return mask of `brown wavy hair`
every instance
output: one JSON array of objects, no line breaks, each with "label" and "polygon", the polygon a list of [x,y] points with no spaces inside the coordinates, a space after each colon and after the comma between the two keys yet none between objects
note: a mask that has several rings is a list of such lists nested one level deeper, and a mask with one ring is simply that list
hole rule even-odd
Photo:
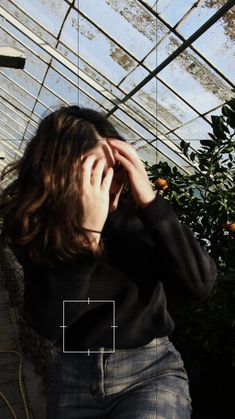
[{"label": "brown wavy hair", "polygon": [[[1,196],[0,213],[3,223],[2,237],[4,245],[24,249],[31,260],[38,264],[54,266],[55,261],[75,260],[81,252],[91,251],[98,256],[103,254],[105,248],[102,238],[96,251],[92,250],[90,233],[84,230],[80,223],[81,219],[80,202],[81,173],[80,169],[82,153],[93,149],[99,142],[98,137],[106,138],[113,137],[125,141],[108,119],[101,113],[94,110],[77,106],[62,107],[45,117],[41,122],[35,135],[27,145],[23,155],[18,161],[8,164],[2,171],[1,181],[9,174],[13,175],[13,180],[2,192]],[[130,186],[128,180],[123,189],[123,195],[129,196],[127,207],[133,206],[133,201],[130,197]]]}]

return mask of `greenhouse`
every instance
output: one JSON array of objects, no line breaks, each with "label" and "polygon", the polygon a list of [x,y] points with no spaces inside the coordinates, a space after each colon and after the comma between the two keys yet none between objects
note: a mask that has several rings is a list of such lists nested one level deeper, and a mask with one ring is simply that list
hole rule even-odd
[{"label": "greenhouse", "polygon": [[[0,4],[0,170],[1,174],[0,217],[1,240],[0,273],[0,419],[73,419],[231,419],[234,415],[232,388],[229,378],[235,362],[231,335],[235,320],[234,306],[235,286],[235,70],[235,0],[2,0]],[[92,152],[106,164],[105,170],[97,163],[90,189],[97,197],[92,202],[82,190],[81,173],[91,174]],[[163,367],[158,358],[158,347],[169,338],[175,362]],[[161,377],[175,367],[176,360],[181,363],[174,375],[186,382],[175,381],[173,391]],[[58,369],[49,388],[48,365],[55,356]],[[86,392],[86,382],[90,389],[87,407],[78,397]],[[145,380],[149,382],[146,405],[143,397]],[[94,217],[87,217],[88,209],[98,211]],[[108,205],[105,218],[98,215],[104,211],[104,202]],[[59,264],[55,269],[45,265],[52,261]],[[82,372],[74,390],[71,383]],[[123,350],[135,358],[122,358]],[[109,333],[102,325],[111,322]],[[147,363],[156,355],[156,365]],[[82,204],[83,216],[76,220]],[[63,346],[58,359],[58,342]],[[74,286],[67,289],[65,279]],[[131,376],[122,375],[126,367]],[[113,348],[113,352],[105,352],[105,348]]]}]

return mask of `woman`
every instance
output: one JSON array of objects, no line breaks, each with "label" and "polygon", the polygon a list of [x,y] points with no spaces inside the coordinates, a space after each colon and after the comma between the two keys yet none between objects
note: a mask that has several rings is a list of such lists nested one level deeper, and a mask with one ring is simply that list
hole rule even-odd
[{"label": "woman", "polygon": [[216,266],[205,250],[200,247],[189,228],[181,223],[168,202],[155,193],[136,150],[121,137],[111,123],[99,112],[74,106],[61,108],[47,116],[40,124],[36,135],[26,147],[23,157],[3,174],[14,172],[18,175],[3,193],[1,211],[4,222],[3,236],[5,243],[13,249],[23,268],[25,285],[24,302],[24,315],[27,322],[42,336],[55,342],[57,353],[52,352],[48,362],[47,401],[47,419],[101,418],[124,419],[189,419],[192,411],[187,375],[180,355],[168,338],[174,328],[174,322],[167,310],[165,289],[169,288],[173,296],[182,295],[187,299],[202,301],[209,295],[216,278]]}]

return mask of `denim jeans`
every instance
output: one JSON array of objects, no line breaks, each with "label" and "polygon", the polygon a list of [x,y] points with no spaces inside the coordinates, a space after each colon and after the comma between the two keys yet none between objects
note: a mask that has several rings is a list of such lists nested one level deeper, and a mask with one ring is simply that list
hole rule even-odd
[{"label": "denim jeans", "polygon": [[111,349],[102,347],[94,348],[98,353],[62,353],[49,357],[47,373],[47,414],[46,419],[153,419],[190,419],[192,408],[187,375],[183,362],[179,353],[167,337],[154,339],[146,345],[132,349],[117,349],[112,353],[105,353]]}]

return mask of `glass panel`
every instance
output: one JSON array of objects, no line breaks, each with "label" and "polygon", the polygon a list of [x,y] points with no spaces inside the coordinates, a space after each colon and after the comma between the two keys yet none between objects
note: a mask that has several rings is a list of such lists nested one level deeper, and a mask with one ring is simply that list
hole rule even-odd
[{"label": "glass panel", "polygon": [[[62,2],[59,0],[42,0],[32,1],[18,0],[14,2],[23,9],[27,13],[37,20],[37,22],[56,36],[58,35],[60,28],[62,24],[67,11],[69,7],[64,1]],[[38,28],[34,27],[35,33],[39,34],[38,33],[37,29]],[[9,7],[9,0],[7,3],[7,7]]]},{"label": "glass panel", "polygon": [[[51,18],[51,22],[49,26],[43,25],[46,30],[45,30],[40,26],[36,23],[38,15],[41,9],[39,8],[36,13],[32,15],[33,20],[25,14],[24,11],[21,11],[20,7],[30,7],[30,5],[38,9],[38,3],[23,0],[19,1],[15,1],[11,0],[11,2],[8,0],[1,0],[1,6],[3,7],[13,16],[28,29],[29,29],[47,43],[51,45],[55,45],[56,39],[46,31],[50,28],[50,25],[53,25],[53,21]],[[46,13],[44,23],[47,19],[48,15]],[[14,31],[16,30],[12,25],[12,30]],[[7,22],[4,23],[8,26],[10,24]]]},{"label": "glass panel", "polygon": [[168,89],[158,80],[157,83],[157,119],[170,129],[174,129],[184,123],[191,120],[197,116],[197,114],[179,98]]},{"label": "glass panel", "polygon": [[[58,100],[56,103],[54,96],[53,98],[53,104],[51,107],[47,105],[43,103],[37,102],[34,110],[35,112],[41,119],[47,116],[50,112],[55,110],[57,107],[62,105],[63,103]],[[52,107],[53,105],[53,109]]]},{"label": "glass panel", "polygon": [[15,84],[14,83],[14,82],[8,79],[2,74],[0,72],[0,86],[6,91],[12,93],[17,100],[23,104],[24,104],[30,108],[33,108],[33,106],[35,102],[35,98],[31,97],[28,93]]},{"label": "glass panel", "polygon": [[156,133],[156,119],[155,117],[150,115],[145,109],[139,105],[132,99],[130,99],[125,103],[126,111],[127,112],[135,118],[136,120],[141,122],[143,125],[154,133]]},{"label": "glass panel", "polygon": [[145,70],[142,66],[139,66],[129,74],[122,82],[119,86],[119,87],[127,93],[130,91],[146,77],[149,75],[149,72]]},{"label": "glass panel", "polygon": [[141,116],[140,112],[137,113],[132,110],[132,108],[131,108],[125,104],[123,104],[118,107],[121,109],[125,112],[126,115],[130,116],[134,120],[142,127],[148,132],[154,135],[156,135],[156,127],[153,125],[151,125],[147,122]]},{"label": "glass panel", "polygon": [[145,0],[144,3],[145,3],[151,7],[155,10],[156,10],[156,8],[157,0]]},{"label": "glass panel", "polygon": [[[225,4],[225,1],[206,0],[202,0],[193,8],[191,13],[185,21],[180,24],[179,29],[182,34],[187,38],[206,22],[212,16]],[[226,35],[232,35],[231,30],[234,32],[234,29],[232,30],[232,25],[234,18],[234,10],[230,9],[220,20],[219,24],[223,25]],[[215,45],[213,44],[213,50]]]},{"label": "glass panel", "polygon": [[2,117],[1,115],[0,126],[1,130],[5,133],[4,136],[5,134],[5,139],[7,140],[11,138],[15,138],[17,133],[16,132],[12,127],[11,125],[7,125],[5,121],[4,122]]},{"label": "glass panel", "polygon": [[36,134],[37,128],[38,127],[32,126],[30,123],[27,127],[25,134],[26,137],[30,139]]},{"label": "glass panel", "polygon": [[57,74],[57,71],[61,77],[63,77],[69,81],[73,84],[74,84],[76,90],[79,82],[79,78],[78,75],[74,74],[75,73],[71,71],[61,63],[55,59],[53,59],[52,62],[51,66],[52,70],[57,70],[55,73]]},{"label": "glass panel", "polygon": [[174,26],[191,8],[194,4],[199,2],[193,0],[158,0],[157,3],[157,11],[161,17],[165,20],[172,26]]},{"label": "glass panel", "polygon": [[146,84],[134,95],[133,96],[133,100],[134,100],[138,103],[148,112],[155,118],[156,118],[157,114],[157,87],[156,78],[155,78],[151,80]]},{"label": "glass panel", "polygon": [[[197,147],[198,145],[197,140],[205,139],[210,138],[207,132],[211,132],[211,128],[208,122],[208,125],[203,119],[199,118],[198,118],[193,121],[190,122],[182,127],[181,127],[174,131],[177,134],[186,141],[188,141],[192,142],[192,147]],[[171,134],[169,134],[169,138],[171,138]]]},{"label": "glass panel", "polygon": [[147,140],[153,140],[154,138],[154,136],[145,129],[138,124],[135,120],[131,118],[122,111],[121,110],[117,110],[115,113],[115,116],[118,117],[124,122],[134,131],[139,135],[139,137],[145,138]]},{"label": "glass panel", "polygon": [[[2,25],[2,28],[0,28],[1,39],[4,39],[4,34],[8,32],[14,39],[18,40],[21,45],[23,45],[19,48],[22,49],[26,48],[31,51],[36,55],[43,61],[44,61],[49,64],[50,58],[51,58],[49,54],[42,49],[44,48],[42,48],[33,41],[16,29],[16,28],[6,21],[4,21]],[[42,45],[43,47],[43,43],[42,41]]]},{"label": "glass panel", "polygon": [[[102,73],[106,77],[114,81],[113,83],[117,84],[132,70],[137,66],[137,62],[134,60],[120,48],[101,33],[85,19],[80,16],[77,25],[77,32],[79,29],[79,53],[82,59],[83,59]],[[78,38],[78,33],[75,34]]]},{"label": "glass panel", "polygon": [[78,13],[75,9],[71,9],[68,16],[67,17],[65,22],[60,36],[60,40],[64,43],[70,48],[77,54],[78,54],[79,48],[79,35],[78,30],[79,32],[79,26]]},{"label": "glass panel", "polygon": [[3,141],[5,141],[1,139],[2,137],[1,138],[1,134],[0,132],[0,170],[2,170],[3,166],[3,159],[6,159],[6,155],[3,145]]},{"label": "glass panel", "polygon": [[182,43],[176,36],[168,32],[167,36],[163,39],[162,40],[158,40],[158,44],[155,50],[144,60],[144,64],[152,71],[169,56],[179,47]]},{"label": "glass panel", "polygon": [[[44,82],[44,86],[47,87],[57,94],[59,98],[61,98],[62,101],[75,104],[76,103],[78,98],[77,97],[78,95],[77,90],[72,84],[57,73],[53,70],[49,68],[46,78]],[[39,97],[43,97],[43,101],[47,104],[46,91],[44,88],[44,93],[39,95],[41,96]],[[50,104],[52,104],[51,99],[50,100]],[[52,93],[50,93],[50,96],[52,96]]]},{"label": "glass panel", "polygon": [[182,53],[164,69],[159,74],[159,79],[162,80],[180,95],[201,113],[204,113],[224,102],[225,99],[230,96],[230,88],[227,83],[222,80],[214,71],[209,68],[207,64],[200,59],[196,54],[191,51],[187,50]]},{"label": "glass panel", "polygon": [[146,141],[146,144],[140,147],[139,147],[137,151],[141,159],[146,161],[150,164],[156,164],[157,160],[157,150],[151,145],[149,145]]},{"label": "glass panel", "polygon": [[83,73],[80,72],[80,76],[82,79],[82,74],[84,73],[97,83],[101,86],[108,92],[112,93],[115,97],[120,99],[124,97],[124,93],[119,90],[121,89],[117,89],[110,79],[109,80],[103,76],[104,75],[100,73],[93,68],[87,63],[80,58],[79,59],[79,68]]},{"label": "glass panel", "polygon": [[2,45],[11,47],[16,48],[24,52],[26,57],[26,60],[24,69],[33,76],[40,81],[42,81],[45,74],[47,68],[47,64],[46,64],[38,57],[33,54],[33,53],[23,46],[12,37],[2,30],[0,28],[0,33],[1,41]]},{"label": "glass panel", "polygon": [[[2,140],[1,141],[1,157],[2,155],[5,159],[5,160],[0,162],[4,164],[4,166],[5,166],[15,158],[16,154],[17,153],[13,150],[12,149],[10,145],[9,147],[8,141],[10,140],[6,140],[4,139]],[[1,132],[1,128],[0,130]]]},{"label": "glass panel", "polygon": [[23,71],[18,72],[20,71],[18,69],[6,68],[2,68],[1,72],[9,78],[16,82],[20,87],[24,89],[32,95],[36,97],[38,93],[40,88],[40,83],[34,80],[27,74]]},{"label": "glass panel", "polygon": [[[152,71],[181,45],[182,41],[154,16],[147,7],[153,7],[163,18],[186,38],[194,32],[226,2],[211,0],[147,0],[142,2],[134,0],[65,0],[40,0],[36,2],[27,0],[2,0],[3,14],[7,11],[11,16],[2,17],[0,32],[1,45],[15,47],[24,51],[26,55],[25,70],[6,68],[0,68],[0,151],[5,153],[6,159],[0,162],[0,167],[13,158],[17,152],[21,154],[28,140],[21,142],[22,138],[30,138],[34,135],[41,118],[62,105],[71,104],[78,104],[98,110],[107,111],[119,104],[119,108],[110,118],[120,133],[135,147],[142,159],[155,163],[156,159],[173,160],[181,168],[190,171],[194,170],[180,153],[178,146],[181,138],[190,142],[192,148],[200,147],[200,139],[209,138],[211,115],[220,115],[225,100],[231,97],[231,86],[196,53],[189,48],[183,52],[163,70],[154,78],[123,104],[119,102]],[[234,7],[194,43],[194,47],[228,78],[234,79],[233,63],[234,43],[233,19]],[[46,49],[49,45],[61,54],[61,58],[55,58],[53,49],[49,54]],[[74,72],[66,67],[66,62],[74,65]],[[50,68],[44,81],[44,77],[50,62]],[[14,19],[18,20],[18,25],[13,26]],[[205,118],[198,117],[197,114],[205,114]],[[24,34],[19,30],[21,23]],[[78,13],[78,5],[81,9],[81,14]],[[158,147],[158,154],[153,146]],[[80,75],[75,74],[77,68]],[[137,60],[143,60],[140,65]],[[26,36],[26,30],[30,31]]]},{"label": "glass panel", "polygon": [[84,81],[80,79],[79,84],[79,89],[85,93],[90,97],[93,99],[106,109],[110,110],[113,106],[113,104],[111,101],[107,99],[90,86],[86,83],[82,82]]},{"label": "glass panel", "polygon": [[98,111],[102,111],[104,110],[101,105],[96,102],[91,98],[83,92],[80,90],[79,89],[78,96],[78,104],[79,106],[91,108]]},{"label": "glass panel", "polygon": [[19,114],[9,107],[4,104],[5,103],[0,102],[1,121],[11,127],[17,134],[18,132],[20,136],[24,133],[27,123],[27,119],[26,122]]},{"label": "glass panel", "polygon": [[[63,45],[64,44],[59,43],[56,49],[66,58],[70,61],[75,65],[77,66],[79,65],[79,61],[78,54],[74,53],[76,52],[74,50],[73,53],[70,49]],[[78,50],[77,48],[77,53],[78,53]]]},{"label": "glass panel", "polygon": [[177,152],[173,152],[175,151],[169,149],[169,147],[167,147],[167,145],[158,141],[157,149],[162,153],[164,154],[172,160],[179,166],[183,168],[184,167],[186,166],[186,161],[182,158],[181,158]]},{"label": "glass panel", "polygon": [[[179,171],[184,174],[186,170],[186,172],[188,172],[192,171],[191,168],[191,166],[186,166],[183,162],[181,166],[179,166],[177,165],[180,164],[171,160],[170,159],[170,158],[163,154],[163,150],[161,153],[159,149],[157,151],[157,162],[161,161],[165,162],[164,161],[168,163],[168,164],[172,169],[174,166],[178,166]],[[185,171],[184,169],[185,167]]]},{"label": "glass panel", "polygon": [[38,98],[39,102],[40,100],[39,107],[40,109],[41,105],[43,109],[38,114],[42,117],[44,117],[44,112],[49,113],[47,112],[52,112],[58,108],[59,107],[63,106],[67,106],[67,103],[62,99],[57,97],[52,93],[51,93],[44,87],[43,87]]},{"label": "glass panel", "polygon": [[[156,43],[156,37],[157,29],[156,18],[144,7],[136,1],[132,0],[125,1],[121,0],[111,1],[107,0],[99,2],[99,8],[96,7],[97,3],[97,0],[80,0],[79,5],[80,11],[86,15],[115,40],[124,48],[130,52],[139,60],[143,59]],[[160,32],[162,25],[160,23],[158,30]],[[122,29],[120,32],[120,26]]]},{"label": "glass panel", "polygon": [[222,108],[221,106],[219,107],[218,108],[213,110],[207,114],[206,113],[205,118],[209,121],[207,122],[212,123],[211,117],[212,115],[219,116],[222,114]]},{"label": "glass panel", "polygon": [[111,121],[118,131],[120,135],[122,135],[127,142],[131,143],[136,140],[140,138],[139,134],[131,130],[131,128],[127,125],[123,123],[123,119],[119,117],[118,119],[115,115],[111,115],[109,119]]},{"label": "glass panel", "polygon": [[[234,61],[235,53],[234,32],[234,28],[232,28],[232,20],[230,26],[228,23],[225,27],[223,20],[220,19],[217,23],[213,26],[193,44],[206,58],[226,76],[233,82],[235,81]],[[213,45],[213,48],[210,46]]]},{"label": "glass panel", "polygon": [[11,105],[20,112],[22,112],[22,113],[24,116],[29,118],[31,115],[31,109],[27,107],[14,98],[15,97],[9,94],[1,87],[0,88],[0,97],[3,101],[3,102],[7,103]]}]

